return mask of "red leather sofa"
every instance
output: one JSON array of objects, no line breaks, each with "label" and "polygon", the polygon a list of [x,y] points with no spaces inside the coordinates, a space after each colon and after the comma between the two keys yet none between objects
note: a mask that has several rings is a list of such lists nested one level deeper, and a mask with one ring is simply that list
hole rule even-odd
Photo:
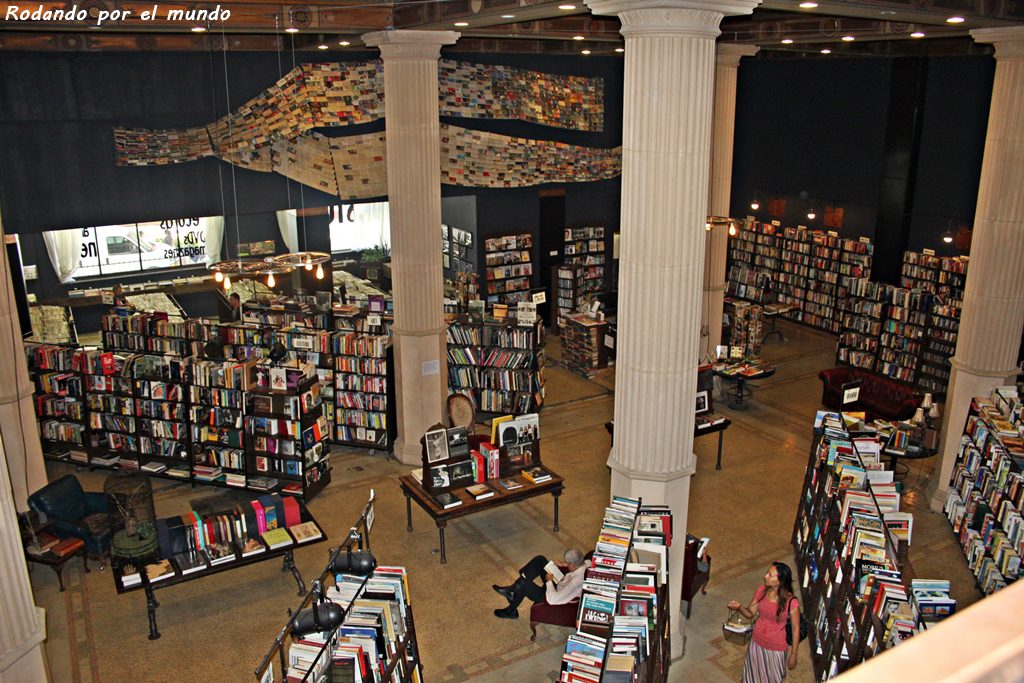
[{"label": "red leather sofa", "polygon": [[[864,411],[869,419],[879,418],[892,421],[905,420],[913,416],[923,397],[912,387],[885,376],[859,368],[843,366],[820,371],[818,375],[823,384],[822,403],[831,410]],[[856,380],[861,382],[858,402],[842,405],[843,385]]]}]

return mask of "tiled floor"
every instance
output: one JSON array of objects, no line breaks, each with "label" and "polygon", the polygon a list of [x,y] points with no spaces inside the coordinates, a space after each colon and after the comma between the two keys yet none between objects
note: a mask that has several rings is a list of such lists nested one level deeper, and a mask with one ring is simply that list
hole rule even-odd
[{"label": "tiled floor", "polygon": [[[490,612],[504,602],[490,590],[490,583],[509,583],[517,566],[536,553],[555,555],[566,546],[592,547],[609,490],[607,460],[610,439],[602,426],[613,414],[614,368],[589,381],[552,366],[548,373],[548,402],[542,413],[543,461],[568,479],[561,506],[559,533],[551,530],[551,501],[536,499],[451,523],[446,533],[448,564],[439,565],[437,532],[421,512],[413,510],[414,532],[405,531],[405,505],[394,478],[407,469],[391,459],[348,450],[335,455],[334,481],[310,506],[333,539],[341,538],[373,487],[379,496],[373,548],[382,563],[408,565],[426,681],[441,683],[470,680],[488,683],[554,681],[567,629],[541,626],[537,642],[531,643],[525,606],[518,621],[497,620]],[[724,641],[721,630],[728,599],[748,599],[772,560],[792,561],[790,537],[810,442],[811,422],[821,399],[817,370],[833,366],[834,338],[782,322],[788,342],[770,341],[763,354],[779,365],[775,376],[758,384],[749,411],[730,411],[715,393],[716,408],[735,422],[726,433],[722,470],[714,470],[716,437],[697,439],[698,470],[691,484],[688,532],[711,537],[712,575],[707,594],[696,599],[685,627],[686,654],[671,667],[669,681],[736,681],[742,672],[743,647]],[[255,566],[159,592],[161,639],[150,643],[145,637],[145,611],[141,595],[115,595],[109,572],[70,572],[68,593],[59,594],[52,571],[32,571],[37,603],[47,608],[50,637],[47,647],[54,681],[163,681],[172,670],[180,680],[253,680],[252,672],[298,599],[275,567]],[[932,465],[926,461],[911,464],[905,499],[916,514],[911,559],[920,577],[950,577],[963,606],[979,598],[945,518],[927,511],[921,493]],[[157,498],[157,514],[171,514],[203,491],[161,481]],[[296,562],[307,577],[318,572],[324,561],[323,548],[310,548],[296,553]],[[806,650],[791,680],[812,680]],[[86,489],[102,489],[102,475],[82,472]],[[198,651],[216,656],[181,656]]]}]

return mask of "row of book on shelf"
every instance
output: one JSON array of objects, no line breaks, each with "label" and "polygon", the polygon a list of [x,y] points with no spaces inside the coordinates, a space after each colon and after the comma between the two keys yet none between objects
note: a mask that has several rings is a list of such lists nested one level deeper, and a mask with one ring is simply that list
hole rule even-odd
[{"label": "row of book on shelf", "polygon": [[889,438],[885,426],[864,425],[861,415],[818,412],[815,421],[816,438],[810,456],[793,535],[796,560],[805,613],[812,626],[812,660],[817,680],[825,680],[913,636],[932,622],[953,614],[957,603],[950,597],[948,580],[914,578],[905,558],[913,533],[913,514],[901,510],[901,491],[882,461]]},{"label": "row of book on shelf", "polygon": [[114,571],[122,590],[145,583],[154,584],[170,579],[184,577],[271,551],[304,544],[324,538],[322,530],[304,511],[300,502],[291,497],[267,494],[248,500],[238,500],[221,496],[214,496],[194,501],[189,513],[156,520],[155,529],[158,541],[157,556],[138,560],[115,557]]},{"label": "row of book on shelf", "polygon": [[667,669],[668,649],[667,643],[668,621],[667,611],[668,553],[672,540],[672,515],[668,506],[643,504],[640,500],[615,495],[606,509],[594,550],[585,572],[575,632],[568,637],[560,668],[559,681],[566,683],[606,683],[663,680]]},{"label": "row of book on shelf", "polygon": [[1020,513],[1024,501],[1024,439],[1021,397],[1016,386],[995,387],[988,397],[975,397],[960,442],[956,461],[949,485],[944,511],[983,593],[990,594],[1017,580],[1021,571],[1021,558],[1024,554],[1024,519]]}]

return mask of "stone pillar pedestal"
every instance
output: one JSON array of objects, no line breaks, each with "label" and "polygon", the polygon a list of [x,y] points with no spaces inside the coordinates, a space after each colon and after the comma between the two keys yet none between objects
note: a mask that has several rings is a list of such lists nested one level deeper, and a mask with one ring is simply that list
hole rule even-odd
[{"label": "stone pillar pedestal", "polygon": [[935,469],[929,489],[932,510],[941,511],[944,501],[972,396],[985,395],[1017,374],[1017,356],[1024,320],[1024,197],[1019,188],[1024,187],[1024,27],[973,30],[971,34],[976,41],[995,44],[996,67],[974,225],[971,254],[959,331],[944,411],[939,463]]},{"label": "stone pillar pedestal", "polygon": [[4,595],[0,603],[0,683],[21,683],[27,681],[49,681],[42,644],[46,636],[45,612],[35,606],[19,533],[15,506],[11,495],[12,481],[7,464],[8,451],[0,441],[0,594]]},{"label": "stone pillar pedestal", "polygon": [[[735,124],[735,114],[738,66],[742,57],[755,55],[759,49],[755,46],[732,44],[718,44],[717,50],[714,86],[709,197],[708,210],[709,215],[725,217],[730,215],[731,180]],[[717,346],[721,344],[724,299],[726,288],[726,267],[729,236],[727,226],[717,226],[706,232],[701,326],[706,326],[707,334],[701,349],[701,356],[708,354],[714,356]]]},{"label": "stone pillar pedestal", "polygon": [[395,456],[405,464],[419,464],[421,457],[420,438],[429,427],[441,421],[447,392],[447,379],[442,264],[439,240],[441,220],[440,197],[440,148],[437,82],[440,46],[456,43],[458,32],[395,30],[364,34],[366,45],[380,48],[383,60],[387,148],[388,194],[390,209],[395,316],[392,335],[395,351],[398,436],[394,448]]},{"label": "stone pillar pedestal", "polygon": [[[48,482],[33,404],[33,385],[29,375],[20,330],[17,311],[8,305],[14,298],[6,249],[0,253],[0,291],[7,295],[0,294],[0,347],[10,354],[0,366],[0,434],[3,438],[15,509],[23,512],[28,510],[27,497]],[[0,223],[0,238],[6,239]]]},{"label": "stone pillar pedestal", "polygon": [[[758,0],[586,0],[593,14],[618,15],[625,41],[624,113],[620,267],[615,407],[615,446],[608,460],[612,473],[612,492],[643,496],[647,502],[671,505],[674,516],[674,536],[685,539],[689,480],[696,467],[692,450],[704,256],[716,36],[724,14],[751,13]],[[671,554],[669,604],[672,621],[672,654],[678,658],[683,652],[683,618],[679,610],[683,555],[681,547]]]}]

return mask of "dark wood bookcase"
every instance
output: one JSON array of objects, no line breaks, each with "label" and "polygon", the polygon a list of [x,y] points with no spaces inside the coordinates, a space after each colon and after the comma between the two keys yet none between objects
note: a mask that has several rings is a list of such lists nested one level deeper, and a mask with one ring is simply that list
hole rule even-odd
[{"label": "dark wood bookcase", "polygon": [[484,280],[485,292],[488,302],[511,303],[529,300],[533,271],[532,251],[533,238],[531,233],[520,233],[486,238],[483,242],[484,260]]},{"label": "dark wood bookcase", "polygon": [[73,449],[84,457],[89,444],[89,430],[85,386],[83,372],[86,368],[85,354],[77,344],[49,344],[25,343],[25,350],[29,373],[33,386],[33,404],[37,420],[45,458],[60,461],[70,461]]},{"label": "dark wood bookcase", "polygon": [[543,406],[545,391],[545,374],[544,328],[541,320],[527,325],[519,325],[513,320],[488,320],[473,322],[466,316],[454,316],[446,329],[448,368],[448,385],[451,393],[468,393],[473,399],[478,412],[520,415],[537,411]]}]

